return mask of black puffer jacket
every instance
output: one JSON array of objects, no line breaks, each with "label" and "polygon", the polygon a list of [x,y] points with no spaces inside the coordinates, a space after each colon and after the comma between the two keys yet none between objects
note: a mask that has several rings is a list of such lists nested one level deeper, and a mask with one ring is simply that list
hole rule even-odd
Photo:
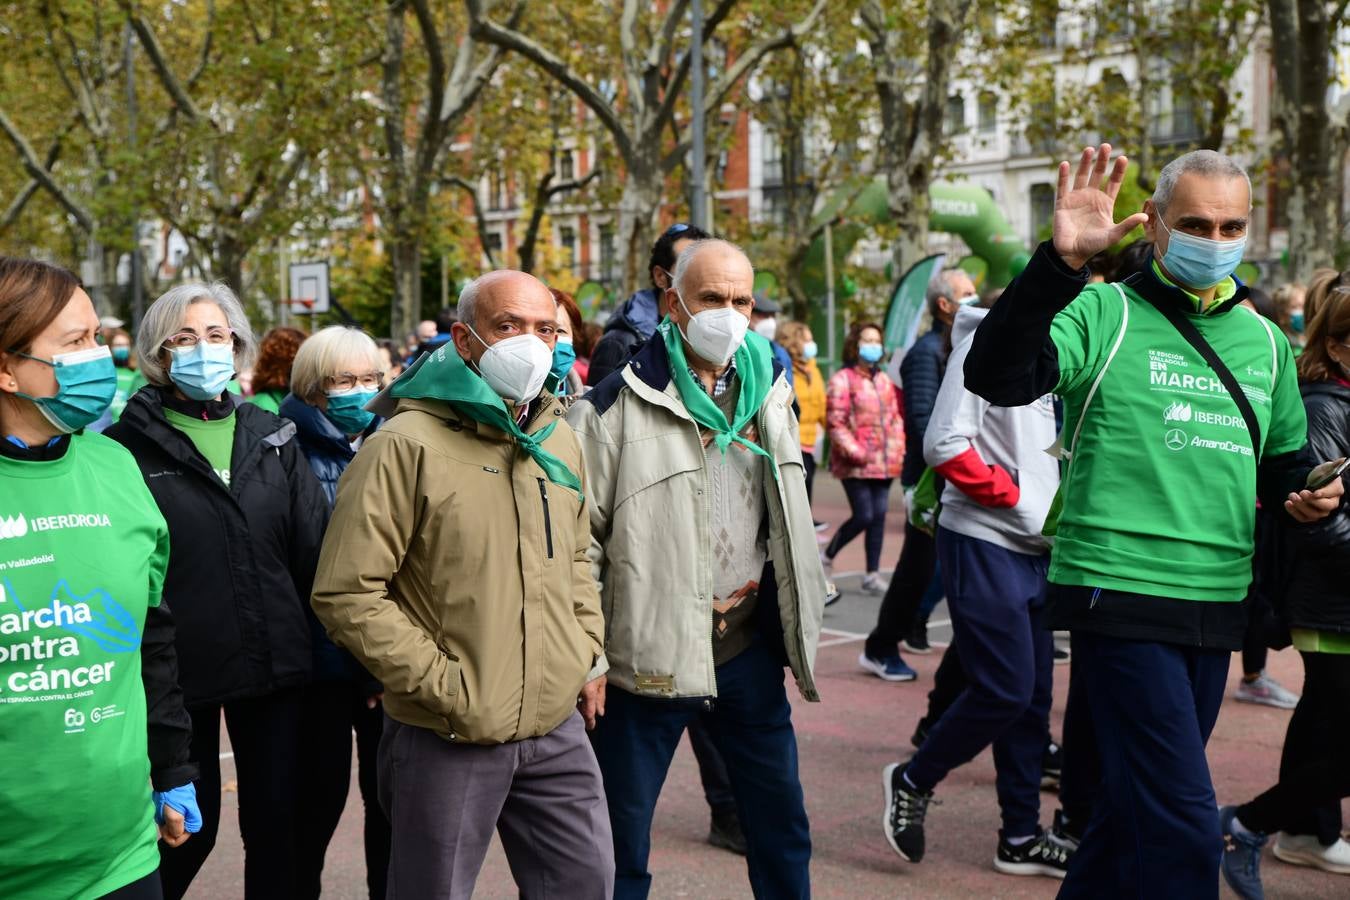
[{"label": "black puffer jacket", "polygon": [[[1301,528],[1292,539],[1292,566],[1284,601],[1284,616],[1291,627],[1350,633],[1350,505],[1343,501],[1341,507],[1319,523]],[[1318,460],[1333,460],[1350,454],[1350,387],[1335,381],[1303,383],[1301,388],[1307,413],[1309,446]]]},{"label": "black puffer jacket", "polygon": [[[329,505],[296,440],[294,424],[248,403],[230,411],[228,403],[198,404],[198,411],[213,418],[232,413],[236,420],[229,488],[224,485],[188,437],[171,425],[164,416],[165,393],[152,385],[132,396],[119,422],[105,433],[131,451],[169,527],[171,551],[163,594],[173,610],[180,679],[187,707],[262,695],[309,680],[312,665],[310,634],[306,612]],[[181,412],[182,401],[169,401]]]}]

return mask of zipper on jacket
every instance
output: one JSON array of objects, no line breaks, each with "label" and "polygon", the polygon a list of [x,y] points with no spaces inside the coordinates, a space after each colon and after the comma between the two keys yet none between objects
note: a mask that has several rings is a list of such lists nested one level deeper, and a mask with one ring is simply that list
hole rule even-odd
[{"label": "zipper on jacket", "polygon": [[545,479],[543,478],[537,478],[542,503],[546,540],[547,557],[551,560],[554,556],[554,551],[550,509]]}]

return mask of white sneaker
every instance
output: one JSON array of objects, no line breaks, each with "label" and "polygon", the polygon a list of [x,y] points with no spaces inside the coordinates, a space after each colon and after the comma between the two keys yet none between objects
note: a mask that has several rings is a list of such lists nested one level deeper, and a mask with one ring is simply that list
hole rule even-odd
[{"label": "white sneaker", "polygon": [[1298,704],[1300,697],[1287,689],[1263,672],[1254,680],[1250,682],[1244,680],[1240,683],[1235,695],[1237,700],[1269,706],[1282,709],[1294,709]]},{"label": "white sneaker", "polygon": [[878,573],[873,572],[865,575],[861,582],[861,588],[864,593],[875,594],[884,594],[887,589],[887,584]]},{"label": "white sneaker", "polygon": [[1314,835],[1295,835],[1279,832],[1274,848],[1274,855],[1279,859],[1289,864],[1313,867],[1332,873],[1350,875],[1350,844],[1339,838],[1330,846],[1322,846]]}]

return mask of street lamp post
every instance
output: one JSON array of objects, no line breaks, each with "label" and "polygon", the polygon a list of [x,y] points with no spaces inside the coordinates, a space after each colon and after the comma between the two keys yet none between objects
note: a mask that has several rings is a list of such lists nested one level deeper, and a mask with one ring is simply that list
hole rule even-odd
[{"label": "street lamp post", "polygon": [[704,75],[702,51],[702,36],[704,19],[701,0],[691,0],[691,67],[690,90],[692,157],[690,169],[692,183],[690,218],[690,224],[700,228],[707,229],[707,202],[705,196],[705,128],[704,105]]}]

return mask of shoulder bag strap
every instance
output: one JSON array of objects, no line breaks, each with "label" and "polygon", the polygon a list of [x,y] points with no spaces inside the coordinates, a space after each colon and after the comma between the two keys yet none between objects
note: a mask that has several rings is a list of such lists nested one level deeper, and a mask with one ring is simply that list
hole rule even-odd
[{"label": "shoulder bag strap", "polygon": [[1260,430],[1253,407],[1235,376],[1186,315],[1172,306],[1154,301],[1141,293],[1150,304],[1167,318],[1173,326],[1201,356],[1221,381],[1237,406],[1246,425],[1252,445],[1254,460],[1259,463],[1262,445]]}]

